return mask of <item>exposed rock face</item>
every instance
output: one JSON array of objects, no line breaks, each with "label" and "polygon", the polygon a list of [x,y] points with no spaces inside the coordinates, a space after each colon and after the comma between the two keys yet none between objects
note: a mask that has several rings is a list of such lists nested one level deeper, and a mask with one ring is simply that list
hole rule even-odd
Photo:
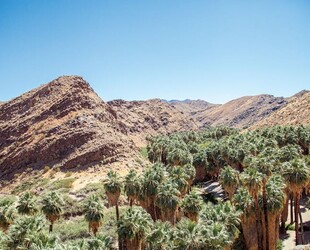
[{"label": "exposed rock face", "polygon": [[114,161],[120,156],[130,152],[134,145],[126,135],[126,131],[116,119],[113,110],[96,95],[89,85],[81,77],[70,76],[59,78],[27,93],[0,106],[0,178],[8,177],[12,173],[27,167],[39,168],[45,165],[51,165],[69,168],[93,163],[101,160]]},{"label": "exposed rock face", "polygon": [[95,164],[99,162],[109,163],[116,162],[123,162],[134,157],[138,151],[137,146],[145,146],[145,136],[149,134],[165,134],[182,130],[190,130],[198,128],[193,121],[168,104],[158,100],[126,102],[120,100],[107,103],[103,102],[86,82],[81,77],[73,76],[64,76],[29,92],[0,106],[0,178],[10,178],[13,173],[29,167],[40,168],[46,165],[59,167],[67,169]]},{"label": "exposed rock face", "polygon": [[187,99],[183,101],[173,100],[169,101],[169,105],[170,104],[178,110],[187,115],[195,117],[196,113],[205,110],[207,110],[220,105],[210,103],[206,101],[202,100],[191,100]]},{"label": "exposed rock face", "polygon": [[240,128],[246,127],[259,121],[270,115],[270,114],[279,109],[287,104],[287,100],[282,97],[275,97],[271,95],[260,95],[256,96],[247,96],[236,99],[222,105],[218,105],[212,106],[204,110],[199,111],[193,114],[193,116],[200,125],[201,127],[212,126],[224,125],[229,126]]},{"label": "exposed rock face", "polygon": [[182,113],[177,109],[166,102],[159,99],[151,99],[153,100],[141,101],[131,101],[115,100],[107,103],[115,110],[118,121],[121,121],[129,137],[133,139],[136,145],[141,146],[145,144],[145,137],[148,135],[166,134],[179,131],[197,130],[199,126],[195,123],[194,119]]},{"label": "exposed rock face", "polygon": [[259,122],[255,124],[251,127],[252,129],[264,127],[268,126],[281,125],[291,125],[306,124],[310,124],[310,91],[301,91],[289,99],[289,101],[287,105],[273,113],[269,116]]}]

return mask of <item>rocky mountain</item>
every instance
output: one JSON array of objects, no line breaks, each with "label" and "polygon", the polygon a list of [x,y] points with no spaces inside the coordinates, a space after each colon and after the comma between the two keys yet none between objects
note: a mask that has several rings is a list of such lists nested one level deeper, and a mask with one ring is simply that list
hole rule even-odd
[{"label": "rocky mountain", "polygon": [[196,130],[211,125],[226,125],[242,128],[257,124],[263,125],[309,123],[309,105],[310,97],[309,92],[305,91],[288,99],[268,95],[248,96],[233,100],[223,105],[216,105],[201,100],[167,101],[156,99],[144,101],[132,101],[116,100],[105,103],[82,77],[74,76],[64,76],[28,92],[10,101],[0,104],[0,179],[11,178],[14,173],[21,172],[26,168],[41,169],[45,166],[58,167],[64,170],[86,168],[92,166],[105,166],[109,169],[113,164],[130,167],[141,166],[141,157],[138,147],[144,147],[146,143],[145,137],[149,135],[167,134],[183,130]]},{"label": "rocky mountain", "polygon": [[117,118],[123,125],[129,137],[133,139],[136,145],[141,146],[145,145],[145,137],[148,135],[166,134],[183,130],[196,130],[200,127],[196,123],[193,118],[182,113],[178,109],[159,99],[150,99],[152,100],[140,101],[132,101],[116,100],[108,102],[108,103],[115,112]]},{"label": "rocky mountain", "polygon": [[178,110],[186,115],[194,117],[196,113],[201,111],[210,109],[219,105],[215,104],[213,104],[203,100],[193,100],[187,99],[183,101],[175,100],[168,101],[169,104],[174,107]]},{"label": "rocky mountain", "polygon": [[194,114],[194,117],[201,127],[223,125],[240,128],[247,127],[263,119],[268,116],[272,113],[281,108],[287,104],[287,100],[282,97],[275,97],[271,95],[258,95],[256,96],[247,96],[236,99],[228,102],[222,105],[217,105],[207,109],[199,111]]},{"label": "rocky mountain", "polygon": [[88,83],[78,76],[64,76],[20,96],[0,106],[0,178],[9,178],[16,172],[29,168],[39,169],[46,165],[68,169],[79,167],[91,166],[95,164],[110,164],[114,162],[123,162],[133,158],[138,151],[137,147],[147,134],[166,133],[182,130],[188,130],[197,128],[194,122],[183,115],[174,108],[158,100],[152,100],[144,102],[135,102],[115,101],[108,103],[103,102],[93,90]]},{"label": "rocky mountain", "polygon": [[253,125],[251,128],[253,129],[258,128],[269,126],[280,125],[289,125],[306,124],[310,124],[310,91],[306,91],[304,90],[289,98],[287,105],[273,113],[269,116]]},{"label": "rocky mountain", "polygon": [[180,101],[174,100],[167,102],[173,107],[174,107],[181,112],[194,119],[197,125],[201,128],[209,126],[216,126],[223,125],[241,128],[254,124],[268,116],[275,111],[285,106],[288,102],[287,98],[279,97],[275,97],[271,95],[258,95],[256,96],[247,96],[236,99],[223,104],[214,104],[201,100],[188,100]]}]

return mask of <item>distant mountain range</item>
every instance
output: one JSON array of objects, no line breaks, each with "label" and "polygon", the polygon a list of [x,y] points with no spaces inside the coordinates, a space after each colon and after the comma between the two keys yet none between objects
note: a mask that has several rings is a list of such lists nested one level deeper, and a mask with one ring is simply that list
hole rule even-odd
[{"label": "distant mountain range", "polygon": [[246,96],[236,99],[224,104],[214,104],[201,100],[193,100],[187,99],[183,101],[173,100],[169,101],[157,99],[142,101],[132,101],[116,100],[108,102],[102,101],[85,80],[77,76],[63,76],[24,94],[10,101],[0,104],[0,179],[9,179],[17,172],[22,172],[26,168],[40,169],[47,165],[70,169],[92,166],[99,164],[111,169],[116,164],[129,168],[139,165],[140,160],[139,148],[146,145],[145,137],[151,135],[168,134],[174,132],[188,130],[196,130],[209,126],[224,125],[241,128],[254,128],[278,124],[310,124],[310,91],[302,91],[290,98],[276,97],[269,95]]}]

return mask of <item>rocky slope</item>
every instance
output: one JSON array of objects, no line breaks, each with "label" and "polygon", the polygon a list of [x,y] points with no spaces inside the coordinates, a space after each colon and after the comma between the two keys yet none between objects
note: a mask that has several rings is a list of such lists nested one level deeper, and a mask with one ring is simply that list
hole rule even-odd
[{"label": "rocky slope", "polygon": [[222,105],[214,105],[210,106],[203,110],[192,113],[193,117],[200,126],[200,127],[213,126],[223,125],[235,127],[240,128],[246,127],[255,123],[263,119],[268,116],[275,111],[281,108],[287,104],[287,100],[282,97],[275,97],[271,95],[258,95],[256,96],[247,96],[236,99],[226,103]]},{"label": "rocky slope", "polygon": [[26,168],[39,169],[46,165],[66,169],[91,166],[95,164],[110,164],[114,162],[120,162],[124,165],[128,165],[127,161],[136,157],[138,150],[137,146],[145,145],[145,136],[149,134],[163,134],[183,130],[189,130],[198,128],[192,120],[187,118],[174,108],[159,100],[153,100],[142,102],[135,102],[115,101],[108,103],[103,102],[92,89],[81,77],[73,76],[64,76],[44,85],[10,101],[0,105],[0,178],[10,178],[16,172],[21,172]]},{"label": "rocky slope", "polygon": [[199,127],[191,117],[184,114],[177,109],[166,102],[159,99],[153,99],[145,101],[131,101],[115,100],[108,103],[115,112],[118,120],[122,123],[129,137],[132,138],[137,146],[141,146],[145,145],[145,137],[149,135],[167,134],[170,133],[185,130],[195,130]]},{"label": "rocky slope", "polygon": [[203,100],[191,100],[187,99],[183,101],[175,100],[168,101],[169,104],[174,107],[178,110],[186,115],[194,117],[197,112],[210,109],[219,105],[215,104],[213,104]]},{"label": "rocky slope", "polygon": [[288,104],[282,108],[273,113],[269,116],[253,125],[251,128],[253,129],[258,128],[269,126],[280,125],[289,125],[306,124],[310,124],[310,91],[302,91],[289,99]]},{"label": "rocky slope", "polygon": [[45,165],[54,166],[59,166],[63,168],[72,168],[101,161],[113,162],[131,151],[135,147],[131,140],[126,136],[126,129],[116,120],[114,111],[96,95],[89,85],[81,77],[69,76],[59,78],[27,93],[0,106],[0,178],[4,178],[17,171],[28,167],[39,168]]}]

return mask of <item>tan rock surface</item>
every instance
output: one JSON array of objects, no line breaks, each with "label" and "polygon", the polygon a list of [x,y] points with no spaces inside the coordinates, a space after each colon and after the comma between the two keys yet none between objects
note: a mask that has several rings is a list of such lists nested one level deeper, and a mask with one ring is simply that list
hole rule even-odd
[{"label": "tan rock surface", "polygon": [[284,107],[278,110],[272,114],[268,117],[253,125],[251,129],[259,128],[268,126],[281,125],[291,125],[306,124],[310,124],[310,91],[302,91],[289,99],[289,103]]}]

